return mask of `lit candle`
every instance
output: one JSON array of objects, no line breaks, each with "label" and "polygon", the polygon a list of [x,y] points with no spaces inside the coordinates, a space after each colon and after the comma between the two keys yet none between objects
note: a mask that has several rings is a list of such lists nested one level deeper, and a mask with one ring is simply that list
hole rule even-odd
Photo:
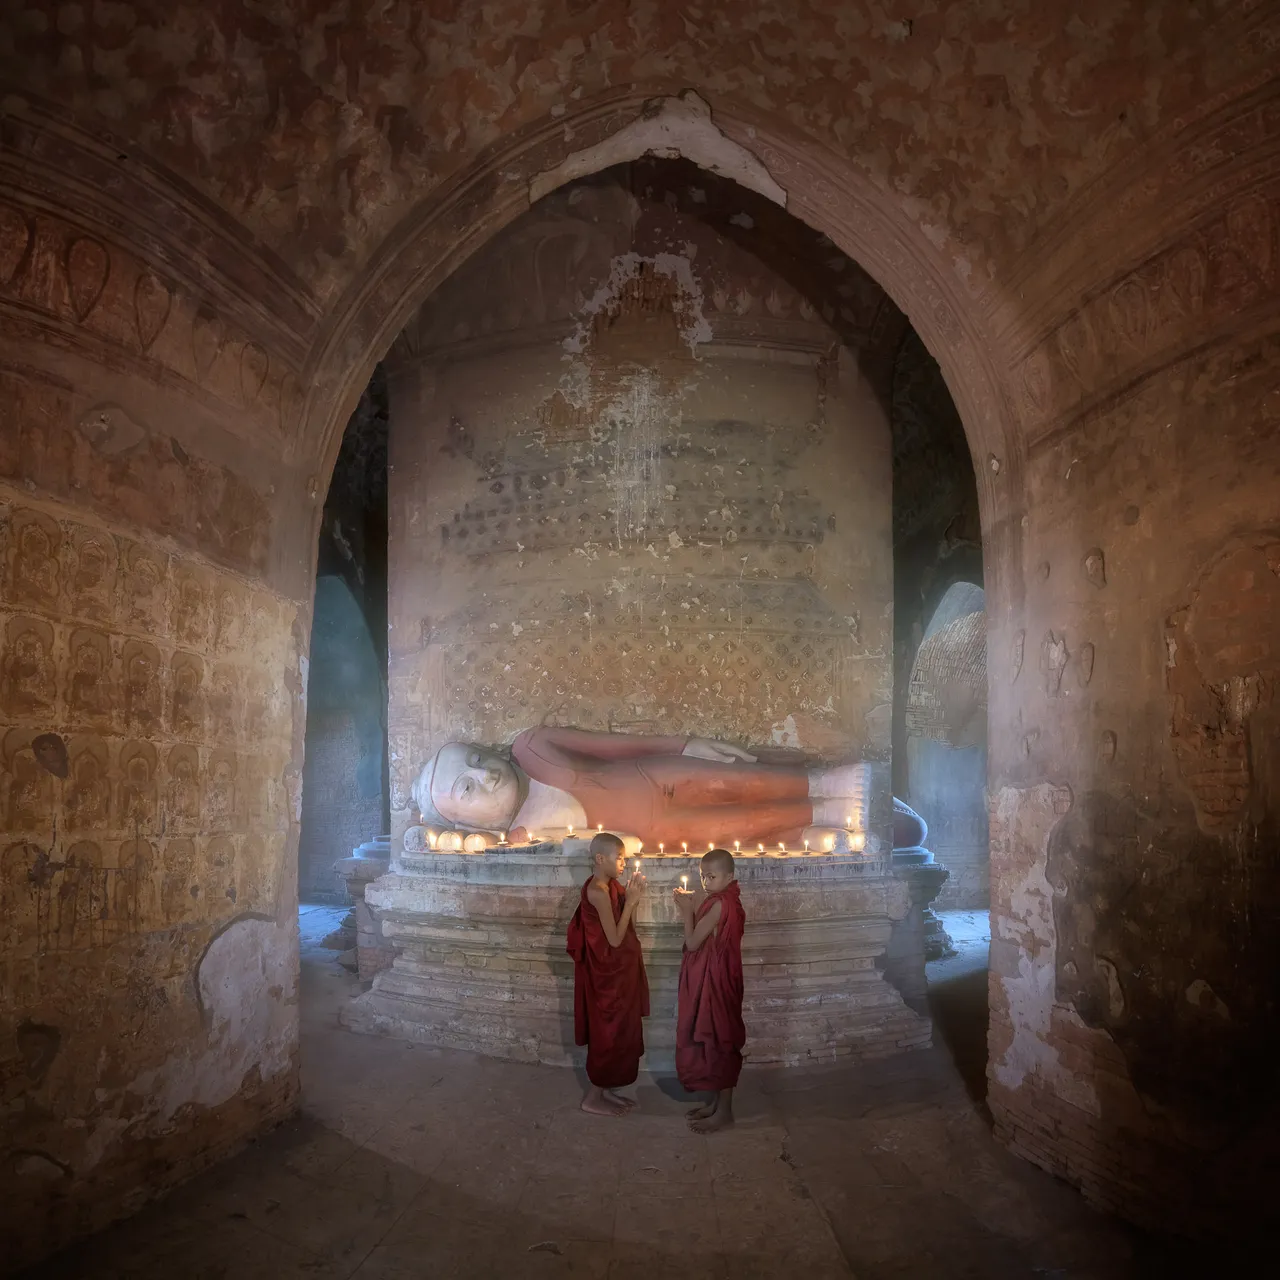
[{"label": "lit candle", "polygon": [[737,839],[734,842],[734,849],[737,853],[740,849],[740,843]]},{"label": "lit candle", "polygon": [[833,850],[834,844],[834,840],[832,836],[826,836],[824,839],[824,848],[827,852]]},{"label": "lit candle", "polygon": [[713,842],[708,842],[708,850],[709,852],[713,850],[714,846]]},{"label": "lit candle", "polygon": [[571,823],[567,827],[567,833],[568,837],[572,838],[574,833],[574,827]]},{"label": "lit candle", "polygon": [[846,829],[852,829],[853,825],[853,820],[852,815],[846,815]]},{"label": "lit candle", "polygon": [[758,846],[758,853],[762,856],[765,852],[765,847],[762,842]]},{"label": "lit candle", "polygon": [[664,843],[660,841],[658,847],[660,856],[662,856],[664,852]]},{"label": "lit candle", "polygon": [[688,846],[687,842],[682,842],[682,850],[686,855],[688,851]]},{"label": "lit candle", "polygon": [[634,863],[634,870],[638,875],[640,868],[640,861],[637,856]]},{"label": "lit candle", "polygon": [[803,842],[804,853],[805,851],[806,855],[809,851],[809,843],[806,838]]},{"label": "lit candle", "polygon": [[503,844],[507,843],[507,833],[503,831],[500,835],[500,839],[499,843]]},{"label": "lit candle", "polygon": [[597,832],[602,834],[603,830],[603,824],[597,824]]},{"label": "lit candle", "polygon": [[851,838],[850,843],[853,850],[860,852],[865,848],[866,838],[864,833],[860,832],[855,832]]},{"label": "lit candle", "polygon": [[687,890],[688,876],[683,874],[681,877],[682,889]]},{"label": "lit candle", "polygon": [[786,851],[785,844],[780,842],[779,849],[780,853],[785,855]]}]

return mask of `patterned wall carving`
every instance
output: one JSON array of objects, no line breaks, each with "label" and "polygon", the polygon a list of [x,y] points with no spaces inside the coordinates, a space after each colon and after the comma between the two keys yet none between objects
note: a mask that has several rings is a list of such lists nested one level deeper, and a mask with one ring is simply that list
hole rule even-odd
[{"label": "patterned wall carving", "polygon": [[907,698],[906,719],[908,735],[929,738],[955,745],[968,745],[975,733],[985,742],[987,697],[986,612],[974,612],[948,623],[921,644],[911,675]]},{"label": "patterned wall carving", "polygon": [[[290,815],[284,780],[291,752],[292,700],[282,681],[295,606],[236,577],[109,530],[7,499],[0,493],[0,773],[0,812],[5,833],[0,868],[4,951],[12,961],[100,948],[123,938],[174,927],[222,920],[245,911],[275,912]],[[56,732],[66,743],[67,778],[57,778],[40,763],[38,737]]]},{"label": "patterned wall carving", "polygon": [[28,336],[56,348],[81,350],[106,368],[163,382],[217,411],[230,430],[254,441],[269,440],[280,451],[292,443],[298,428],[302,397],[296,367],[215,311],[204,297],[180,285],[132,251],[96,235],[87,235],[67,220],[10,198],[0,201],[0,315],[13,336]]},{"label": "patterned wall carving", "polygon": [[1171,359],[1218,337],[1224,325],[1235,331],[1242,316],[1257,308],[1261,316],[1270,308],[1280,275],[1280,187],[1272,185],[1225,199],[1179,240],[1158,251],[1100,291],[1084,299],[1054,326],[1042,344],[1022,362],[1019,372],[1024,419],[1033,424],[1032,445],[1069,427],[1085,410],[1169,364]]}]

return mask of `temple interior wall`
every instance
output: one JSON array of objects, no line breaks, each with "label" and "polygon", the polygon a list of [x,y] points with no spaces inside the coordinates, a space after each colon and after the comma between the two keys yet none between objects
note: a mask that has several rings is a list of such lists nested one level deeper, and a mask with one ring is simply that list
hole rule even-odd
[{"label": "temple interior wall", "polygon": [[[1161,375],[1137,373],[1115,403],[1077,413],[1070,432],[1042,439],[1030,460],[1025,608],[990,637],[992,792],[991,1102],[999,1131],[1020,1151],[1082,1183],[1097,1200],[1159,1223],[1177,1211],[1191,1228],[1222,1221],[1257,1194],[1263,1150],[1274,1140],[1275,1112],[1263,1083],[1278,1050],[1273,987],[1257,975],[1277,972],[1276,708],[1280,463],[1276,453],[1277,339],[1269,324],[1180,357]],[[1229,294],[1260,297],[1269,286],[1230,251],[1219,251],[1198,306],[1209,312]],[[1161,336],[1154,311],[1134,352],[1151,359]],[[1189,1158],[1211,1171],[1193,1184],[1185,1176]],[[1153,298],[1170,306],[1176,275]],[[1137,1171],[1121,1191],[1114,1179],[1118,1168]],[[1078,1136],[1065,1150],[1054,1136],[1066,1129]],[[1065,396],[1071,368],[1058,365]]]},{"label": "temple interior wall", "polygon": [[299,662],[307,609],[280,533],[301,506],[302,484],[260,440],[278,424],[283,361],[272,365],[267,346],[208,308],[180,277],[154,275],[141,250],[99,226],[93,234],[27,205],[4,223],[0,368],[5,404],[0,440],[0,1037],[6,1157],[1,1172],[10,1258],[32,1257],[136,1207],[157,1190],[215,1160],[294,1107],[297,1094],[296,822],[305,700]]},{"label": "temple interior wall", "polygon": [[916,652],[905,697],[905,799],[928,823],[927,845],[949,873],[936,904],[939,909],[986,909],[989,904],[989,857],[987,775],[987,665],[985,596],[981,588],[967,582],[955,582],[938,605]]},{"label": "temple interior wall", "polygon": [[[368,24],[298,6],[170,8],[149,22],[58,24],[44,0],[22,0],[0,23],[7,82],[0,156],[0,478],[4,505],[4,714],[3,1199],[21,1260],[128,1210],[281,1116],[294,1104],[295,891],[305,655],[319,510],[341,430],[390,338],[432,288],[562,165],[599,168],[590,151],[636,129],[758,178],[875,272],[938,361],[964,421],[980,497],[989,629],[989,775],[994,923],[990,1100],[1001,1140],[1127,1215],[1183,1230],[1269,1209],[1270,1179],[1257,1172],[1274,1134],[1276,792],[1277,283],[1276,7],[1079,0],[1071,22],[1027,15],[1018,30],[963,0],[900,21],[842,1],[663,10],[642,34],[624,5],[530,4],[519,36],[427,6],[392,3]],[[267,755],[265,800],[251,823],[251,789],[225,804],[227,774]],[[67,778],[34,765],[33,738],[47,731],[66,737]],[[651,104],[693,88],[702,95],[683,135]],[[172,707],[195,673],[204,718],[180,726]]]},{"label": "temple interior wall", "polygon": [[[770,750],[774,759],[875,760],[887,789],[892,631],[891,466],[886,412],[866,365],[875,357],[846,348],[809,299],[766,261],[778,248],[764,225],[759,259],[746,232],[739,246],[680,206],[722,212],[753,228],[764,202],[706,175],[664,192],[661,169],[639,165],[636,172],[558,192],[509,229],[433,297],[391,369],[390,720],[397,837],[407,820],[407,788],[431,752],[450,739],[504,745],[524,729],[545,723],[621,732],[719,737]],[[878,289],[857,284],[869,321],[877,314]],[[884,828],[887,796],[880,795],[874,820]]]},{"label": "temple interior wall", "polygon": [[308,672],[306,738],[299,844],[299,895],[306,900],[347,901],[346,883],[334,867],[336,861],[350,857],[354,848],[378,835],[384,819],[383,806],[386,730],[384,684],[378,656],[361,608],[343,580],[330,574],[317,578]]}]

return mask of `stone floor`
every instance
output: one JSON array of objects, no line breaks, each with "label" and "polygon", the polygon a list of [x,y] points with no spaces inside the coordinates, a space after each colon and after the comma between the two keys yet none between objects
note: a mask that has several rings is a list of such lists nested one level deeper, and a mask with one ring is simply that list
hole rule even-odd
[{"label": "stone floor", "polygon": [[568,1070],[510,1064],[355,1035],[338,1026],[337,1010],[360,986],[319,942],[342,918],[337,908],[302,908],[303,1113],[231,1160],[134,1218],[29,1274],[48,1280],[181,1280],[485,1278],[763,1277],[959,1278],[1050,1277],[1060,1280],[1179,1274],[1183,1258],[1092,1212],[1071,1189],[1010,1156],[993,1142],[983,1106],[986,916],[948,920],[959,954],[931,967],[931,1002],[939,1029],[936,1048],[855,1069],[748,1073],[739,1092],[737,1129],[705,1138],[686,1131],[678,1085],[642,1075],[638,1113],[625,1120],[596,1120],[578,1111],[578,1083]]}]

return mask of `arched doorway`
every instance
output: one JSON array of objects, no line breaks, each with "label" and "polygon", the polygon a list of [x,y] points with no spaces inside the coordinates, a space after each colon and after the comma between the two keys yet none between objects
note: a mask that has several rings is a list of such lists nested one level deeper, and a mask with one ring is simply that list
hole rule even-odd
[{"label": "arched doorway", "polygon": [[902,797],[925,818],[929,826],[928,845],[950,874],[937,902],[937,908],[986,912],[990,902],[986,788],[987,762],[987,659],[985,594],[981,586],[959,581],[948,588],[927,627],[913,663],[905,702],[906,794]]}]

